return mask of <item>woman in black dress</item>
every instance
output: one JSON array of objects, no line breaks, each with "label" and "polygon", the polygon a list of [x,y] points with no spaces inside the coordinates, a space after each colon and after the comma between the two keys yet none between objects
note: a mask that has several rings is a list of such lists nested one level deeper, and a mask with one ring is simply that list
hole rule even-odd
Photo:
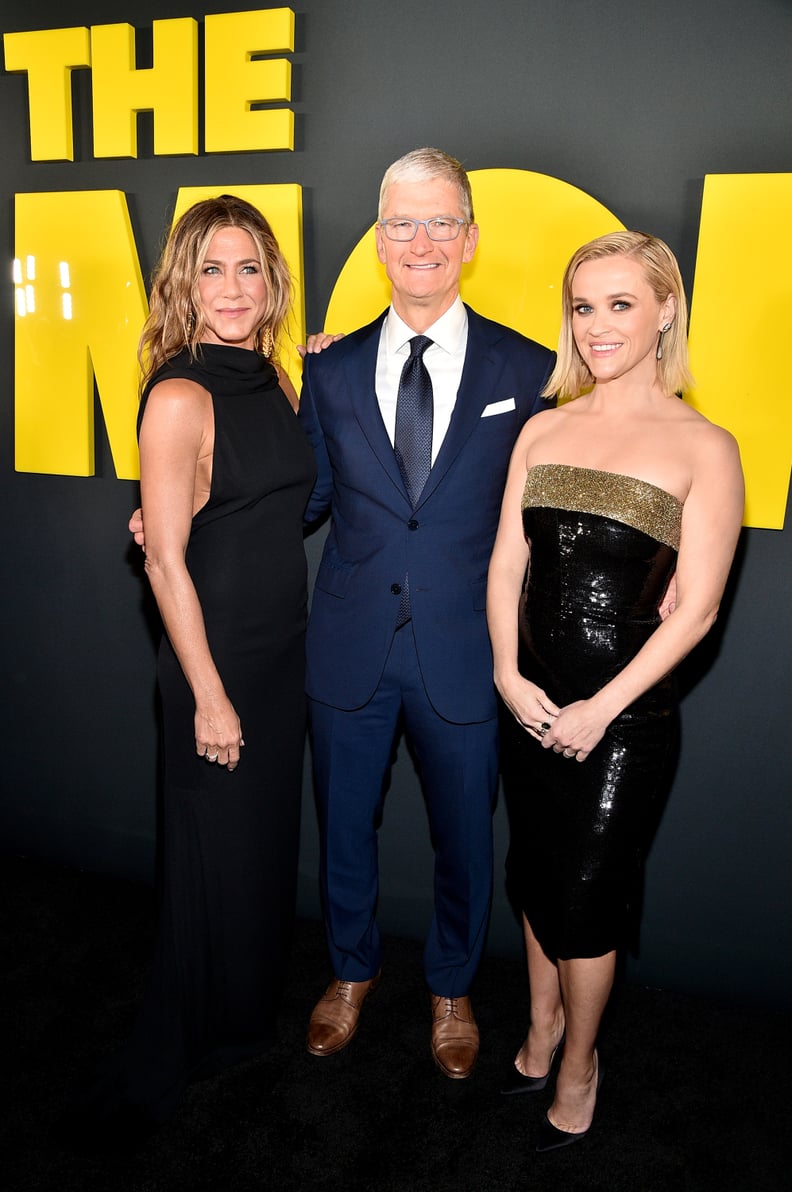
[{"label": "woman in black dress", "polygon": [[[542,1125],[538,1149],[546,1150],[580,1141],[590,1128],[602,1073],[596,1049],[597,1030],[613,983],[616,950],[626,939],[635,909],[642,867],[670,780],[676,743],[676,707],[669,674],[713,625],[743,518],[743,484],[736,441],[675,396],[688,383],[685,298],[676,261],[664,243],[640,232],[604,236],[577,250],[563,282],[563,319],[558,362],[546,391],[576,399],[532,418],[519,437],[513,455],[489,577],[488,610],[497,688],[513,717],[520,788],[513,798],[508,884],[523,913],[531,996],[530,1027],[504,1092],[544,1089],[555,1057],[560,1060],[554,1098]],[[664,620],[658,614],[670,583],[675,584],[675,604]]]},{"label": "woman in black dress", "polygon": [[198,203],[181,217],[170,236],[156,274],[141,349],[144,383],[139,420],[142,507],[145,521],[146,570],[165,626],[157,666],[164,732],[164,851],[162,903],[156,956],[133,1037],[112,1070],[112,1094],[105,1089],[103,1113],[126,1107],[145,1122],[157,1123],[169,1115],[188,1081],[261,1053],[271,1042],[294,912],[305,719],[303,643],[307,600],[301,517],[316,474],[312,453],[295,415],[296,394],[272,352],[290,302],[290,273],[267,222],[253,206],[230,195]]}]

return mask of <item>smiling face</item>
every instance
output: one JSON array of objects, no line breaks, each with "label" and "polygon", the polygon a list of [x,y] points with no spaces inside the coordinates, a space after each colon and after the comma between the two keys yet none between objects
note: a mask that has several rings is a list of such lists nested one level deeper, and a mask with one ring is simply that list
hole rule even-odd
[{"label": "smiling face", "polygon": [[201,266],[197,288],[198,303],[205,325],[201,338],[202,342],[254,349],[257,331],[266,318],[269,304],[269,297],[255,242],[248,231],[235,227],[227,227],[216,232],[209,243],[206,256]]},{"label": "smiling face", "polygon": [[[462,264],[472,259],[478,240],[478,226],[462,225],[458,238],[451,241],[440,242],[429,239],[425,226],[420,226],[414,239],[408,242],[396,242],[388,239],[379,225],[376,229],[376,240],[379,259],[384,265],[393,289],[392,297],[394,309],[413,330],[421,332],[438,319],[453,303],[458,294]],[[425,219],[441,216],[464,218],[457,187],[446,180],[438,178],[417,182],[394,182],[386,192],[381,213],[383,220],[398,217]]]},{"label": "smiling face", "polygon": [[618,255],[585,261],[577,268],[572,283],[572,331],[578,351],[597,382],[604,383],[632,374],[649,384],[653,383],[657,375],[656,349],[660,329],[675,318],[675,299],[670,295],[660,303],[648,281],[642,265],[634,258]]}]

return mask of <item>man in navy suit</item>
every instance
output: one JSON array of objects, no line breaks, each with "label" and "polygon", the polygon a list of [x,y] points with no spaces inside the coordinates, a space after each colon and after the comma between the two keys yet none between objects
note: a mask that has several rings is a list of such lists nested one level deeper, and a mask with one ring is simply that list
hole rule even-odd
[{"label": "man in navy suit", "polygon": [[[423,959],[432,1005],[432,1051],[439,1068],[452,1079],[469,1076],[478,1053],[478,1033],[468,994],[485,942],[492,890],[492,816],[498,769],[497,711],[485,614],[486,576],[511,449],[524,420],[548,404],[539,396],[554,363],[551,351],[465,307],[459,296],[460,268],[474,256],[478,239],[469,181],[460,163],[435,149],[410,152],[389,168],[383,179],[375,244],[392,286],[392,305],[378,320],[305,360],[300,418],[317,455],[318,479],[306,513],[309,521],[330,510],[332,520],[316,582],[308,631],[308,695],[321,844],[321,887],[334,979],[311,1015],[307,1044],[313,1055],[331,1055],[346,1046],[357,1029],[360,1006],[379,978],[381,951],[375,916],[378,887],[377,829],[396,736],[403,725],[414,753],[426,801],[435,853],[434,913]],[[398,415],[410,356],[417,353],[423,358],[422,392],[430,398],[428,477],[416,487],[401,445],[407,399]]]}]

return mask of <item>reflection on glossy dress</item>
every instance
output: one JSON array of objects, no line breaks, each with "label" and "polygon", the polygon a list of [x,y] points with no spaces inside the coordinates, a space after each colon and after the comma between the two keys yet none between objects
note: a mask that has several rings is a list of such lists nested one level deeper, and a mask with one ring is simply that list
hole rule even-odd
[{"label": "reflection on glossy dress", "polygon": [[[548,956],[563,959],[602,955],[629,941],[639,908],[643,863],[668,791],[676,755],[677,717],[672,680],[666,679],[644,694],[616,718],[583,764],[544,749],[512,722],[506,744],[511,840],[507,869],[510,891]],[[564,465],[538,465],[528,471],[523,500],[524,531],[531,544],[530,575],[520,613],[520,672],[544,689],[559,706],[592,696],[632,659],[659,623],[657,610],[677,560],[682,505],[664,490],[630,477]]]}]

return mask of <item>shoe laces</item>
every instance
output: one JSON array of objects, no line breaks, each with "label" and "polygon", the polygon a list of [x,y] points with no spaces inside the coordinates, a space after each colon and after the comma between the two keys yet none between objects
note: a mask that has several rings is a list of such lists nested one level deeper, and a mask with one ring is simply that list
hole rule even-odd
[{"label": "shoe laces", "polygon": [[[459,999],[455,997],[441,997],[442,1008],[442,1012],[440,1016],[444,1018],[449,1016],[458,1017],[458,1009]],[[441,1008],[439,1004],[434,1014]]]}]

